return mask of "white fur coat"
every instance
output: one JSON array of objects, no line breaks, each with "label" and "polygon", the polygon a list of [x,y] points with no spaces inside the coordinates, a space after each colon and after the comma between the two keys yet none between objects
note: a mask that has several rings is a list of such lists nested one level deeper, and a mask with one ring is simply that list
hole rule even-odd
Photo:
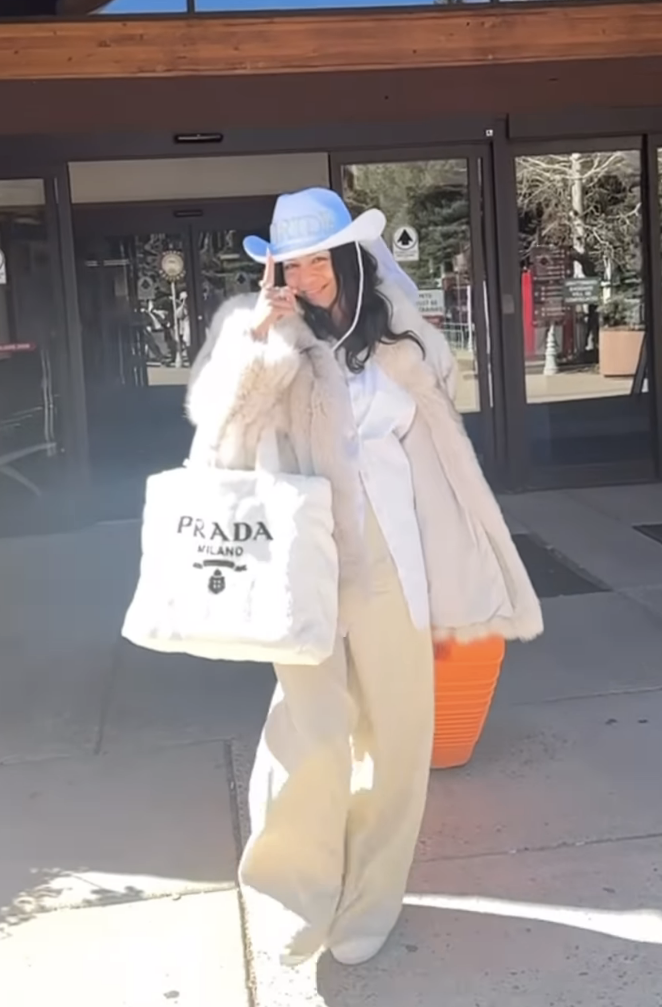
[{"label": "white fur coat", "polygon": [[[392,306],[392,330],[416,332],[426,347],[426,358],[411,340],[379,346],[375,357],[380,367],[413,397],[417,407],[414,423],[403,442],[410,463],[429,588],[432,628],[435,639],[469,640],[497,633],[507,639],[532,639],[543,630],[540,606],[492,492],[485,480],[453,401],[456,377],[455,363],[445,338],[425,320],[396,287],[382,287]],[[275,325],[265,342],[256,341],[248,334],[255,295],[232,298],[217,311],[206,342],[193,366],[187,399],[187,415],[197,428],[190,461],[233,468],[253,467],[261,434],[269,428],[277,434],[282,471],[326,476],[333,487],[335,532],[341,567],[341,603],[362,587],[363,551],[356,502],[361,491],[351,404],[344,374],[329,345],[318,341],[300,317]]]}]

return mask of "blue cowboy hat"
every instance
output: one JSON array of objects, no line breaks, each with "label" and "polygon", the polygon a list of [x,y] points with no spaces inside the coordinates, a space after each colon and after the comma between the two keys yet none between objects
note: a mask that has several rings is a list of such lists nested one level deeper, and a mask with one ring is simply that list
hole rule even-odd
[{"label": "blue cowboy hat", "polygon": [[378,209],[369,209],[353,219],[348,209],[339,195],[331,190],[323,188],[310,188],[298,192],[280,195],[275,206],[270,229],[270,242],[256,236],[246,237],[243,242],[244,250],[249,257],[260,263],[266,262],[269,251],[277,263],[351,243],[371,242],[380,238],[386,223],[385,215]]}]

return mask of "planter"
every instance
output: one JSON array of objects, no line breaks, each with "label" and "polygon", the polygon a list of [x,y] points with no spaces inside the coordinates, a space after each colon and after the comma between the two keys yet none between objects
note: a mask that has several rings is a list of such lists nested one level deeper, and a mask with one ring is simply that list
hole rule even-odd
[{"label": "planter", "polygon": [[599,336],[599,364],[600,374],[605,377],[631,377],[635,374],[639,360],[645,331],[639,329],[621,328],[601,328]]},{"label": "planter", "polygon": [[498,637],[465,644],[454,642],[437,645],[435,652],[435,725],[431,768],[450,768],[464,765],[471,759],[476,744],[480,737],[488,714],[499,676],[505,653],[505,642]]}]

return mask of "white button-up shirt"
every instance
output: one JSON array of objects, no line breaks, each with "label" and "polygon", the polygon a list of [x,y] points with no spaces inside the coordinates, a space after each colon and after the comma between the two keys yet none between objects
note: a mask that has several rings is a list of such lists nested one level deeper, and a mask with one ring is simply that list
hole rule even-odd
[{"label": "white button-up shirt", "polygon": [[415,509],[413,485],[409,462],[401,441],[409,430],[414,419],[416,407],[412,397],[388,377],[372,358],[360,374],[348,374],[348,384],[359,440],[359,467],[363,486],[392,555],[409,608],[414,625],[422,631],[430,626],[428,585],[420,534]]}]

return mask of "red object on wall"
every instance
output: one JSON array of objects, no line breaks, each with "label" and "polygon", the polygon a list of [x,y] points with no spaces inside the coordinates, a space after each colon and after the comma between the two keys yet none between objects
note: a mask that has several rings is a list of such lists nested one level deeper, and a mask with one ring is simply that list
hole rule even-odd
[{"label": "red object on wall", "polygon": [[524,353],[525,357],[528,358],[535,356],[535,331],[534,320],[532,276],[530,270],[522,270],[521,283],[522,317],[523,325]]},{"label": "red object on wall", "polygon": [[38,348],[36,343],[29,342],[27,343],[6,343],[4,344],[0,343],[0,353],[6,353],[29,352],[35,351]]}]

